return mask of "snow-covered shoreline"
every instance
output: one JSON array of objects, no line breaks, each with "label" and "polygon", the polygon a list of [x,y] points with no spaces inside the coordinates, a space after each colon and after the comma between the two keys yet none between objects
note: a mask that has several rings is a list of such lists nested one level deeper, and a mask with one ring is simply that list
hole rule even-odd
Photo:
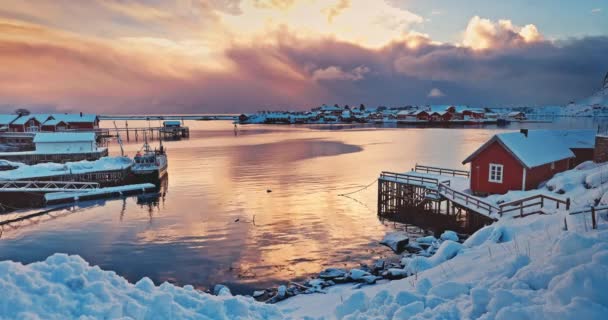
[{"label": "snow-covered shoreline", "polygon": [[[44,261],[25,265],[8,261],[0,262],[0,292],[7,292],[0,302],[0,318],[48,319],[85,318],[166,319],[453,319],[469,318],[490,319],[533,319],[544,318],[567,319],[604,319],[608,311],[608,222],[605,214],[599,216],[598,230],[591,230],[588,215],[571,215],[561,208],[542,215],[532,215],[524,218],[504,217],[497,222],[478,231],[461,244],[446,238],[432,257],[407,257],[402,260],[404,272],[411,275],[405,279],[365,286],[346,284],[327,288],[325,294],[300,295],[273,305],[259,303],[248,297],[214,296],[194,290],[190,285],[180,288],[167,283],[155,286],[147,277],[132,285],[115,273],[90,266],[79,257],[56,254]],[[586,162],[575,169],[557,175],[539,190],[531,190],[530,195],[540,192],[573,198],[572,210],[583,209],[601,202],[608,187],[608,179],[603,176],[604,166]],[[487,200],[498,202],[523,196],[522,192],[493,197]],[[564,220],[569,227],[564,231]]]}]

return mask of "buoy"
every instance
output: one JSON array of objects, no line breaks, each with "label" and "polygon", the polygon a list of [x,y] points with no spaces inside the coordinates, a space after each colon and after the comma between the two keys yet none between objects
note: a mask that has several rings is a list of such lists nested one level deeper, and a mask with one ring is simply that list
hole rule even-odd
[{"label": "buoy", "polygon": [[271,189],[267,189],[266,191],[267,193],[271,193],[273,191]]}]

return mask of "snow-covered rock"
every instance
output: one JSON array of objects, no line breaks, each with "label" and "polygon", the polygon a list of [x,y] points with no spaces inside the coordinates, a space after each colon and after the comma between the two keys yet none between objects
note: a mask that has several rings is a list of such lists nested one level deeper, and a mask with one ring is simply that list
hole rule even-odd
[{"label": "snow-covered rock", "polygon": [[459,241],[459,238],[457,233],[453,231],[447,230],[441,234],[440,239],[445,240],[449,240],[457,242]]},{"label": "snow-covered rock", "polygon": [[382,241],[380,241],[380,244],[387,246],[392,249],[396,253],[400,253],[404,251],[406,247],[409,242],[409,238],[407,233],[399,231],[386,234]]}]

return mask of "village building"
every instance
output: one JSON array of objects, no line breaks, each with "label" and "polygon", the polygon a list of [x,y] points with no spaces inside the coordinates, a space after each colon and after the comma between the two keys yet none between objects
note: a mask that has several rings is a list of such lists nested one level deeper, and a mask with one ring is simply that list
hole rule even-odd
[{"label": "village building", "polygon": [[507,114],[507,116],[508,118],[516,120],[526,120],[526,116],[525,113],[518,111],[514,111]]},{"label": "village building", "polygon": [[100,120],[96,114],[85,114],[81,112],[77,114],[55,114],[51,115],[52,118],[57,120],[62,121],[68,124],[70,130],[83,130],[85,131],[98,129]]},{"label": "village building", "polygon": [[41,126],[41,131],[44,132],[49,132],[64,131],[68,130],[69,126],[70,125],[62,120],[53,119],[52,119],[45,121]]},{"label": "village building", "polygon": [[0,114],[0,132],[4,132],[9,131],[9,127],[11,123],[19,117],[18,115],[14,114]]},{"label": "village building", "polygon": [[519,132],[500,133],[494,136],[463,161],[463,164],[470,163],[470,189],[476,195],[501,194],[514,190],[528,190],[536,188],[557,173],[570,169],[573,165],[593,158],[594,134],[592,130],[577,130],[573,131],[561,130],[543,130],[529,131],[524,129]]},{"label": "village building", "polygon": [[43,154],[58,154],[81,153],[88,153],[97,151],[96,137],[94,132],[60,132],[46,133],[42,132],[36,134],[33,141],[35,145],[36,153]]},{"label": "village building", "polygon": [[39,132],[41,129],[41,125],[42,123],[38,120],[36,116],[32,115],[24,115],[19,117],[13,121],[9,125],[9,131],[14,132]]}]

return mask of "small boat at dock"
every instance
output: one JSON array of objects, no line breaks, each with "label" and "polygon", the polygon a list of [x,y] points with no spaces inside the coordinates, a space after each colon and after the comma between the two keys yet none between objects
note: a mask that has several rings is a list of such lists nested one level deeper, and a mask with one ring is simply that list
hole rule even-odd
[{"label": "small boat at dock", "polygon": [[163,146],[161,140],[160,148],[152,150],[146,140],[143,147],[143,150],[138,152],[134,158],[134,164],[131,169],[132,172],[138,181],[158,181],[167,174],[168,162],[165,148]]}]

